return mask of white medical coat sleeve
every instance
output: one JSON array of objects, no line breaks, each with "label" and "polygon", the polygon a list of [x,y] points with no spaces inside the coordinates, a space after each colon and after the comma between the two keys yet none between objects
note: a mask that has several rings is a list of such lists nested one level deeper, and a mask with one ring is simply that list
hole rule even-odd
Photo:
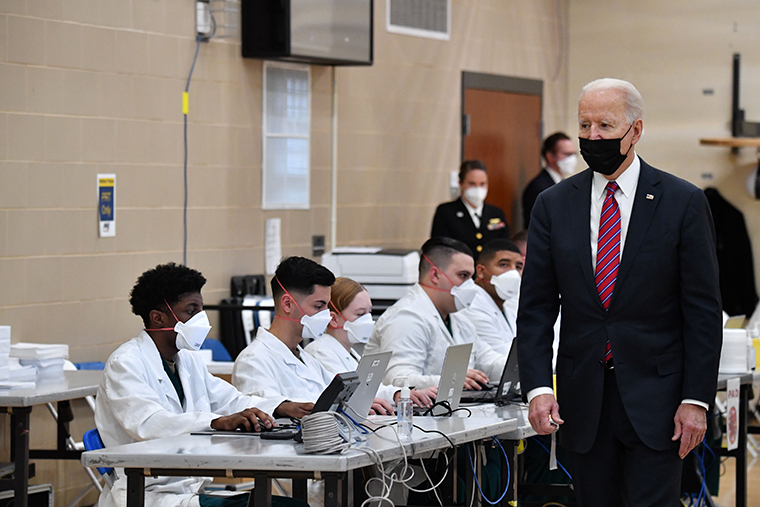
[{"label": "white medical coat sleeve", "polygon": [[206,412],[193,412],[178,414],[165,409],[156,393],[150,389],[140,389],[149,381],[139,377],[146,373],[138,358],[125,355],[112,359],[104,375],[103,384],[109,403],[125,431],[135,440],[148,440],[210,429],[211,421],[225,414]]},{"label": "white medical coat sleeve", "polygon": [[[398,312],[393,319],[389,319],[383,324],[382,335],[379,339],[380,345],[378,352],[392,351],[393,353],[383,379],[383,383],[402,387],[404,377],[408,378],[408,385],[421,389],[439,385],[440,374],[431,375],[426,373],[424,369],[427,362],[430,338],[426,323],[412,314],[405,318],[405,314],[411,313],[404,309]],[[365,354],[377,351],[365,349]],[[378,330],[376,325],[373,335]],[[374,342],[370,337],[370,343]]]},{"label": "white medical coat sleeve", "polygon": [[272,416],[272,410],[269,406],[270,404],[264,399],[257,396],[244,395],[228,382],[209,373],[206,368],[204,375],[211,408],[212,412],[225,414],[227,415],[239,412],[249,408],[257,408]]},{"label": "white medical coat sleeve", "polygon": [[288,399],[286,396],[282,395],[277,387],[279,383],[276,376],[276,372],[262,362],[255,362],[249,357],[245,357],[242,352],[235,362],[232,375],[232,384],[241,392],[248,395],[255,396],[263,399],[262,405],[263,409],[274,416],[274,412],[279,405]]},{"label": "white medical coat sleeve", "polygon": [[507,360],[507,355],[498,353],[492,349],[489,345],[478,338],[473,341],[473,354],[475,361],[475,367],[485,373],[488,377],[490,382],[499,382]]},{"label": "white medical coat sleeve", "polygon": [[378,389],[376,397],[385,400],[394,405],[395,405],[394,396],[400,389],[399,387],[391,385],[381,384]]}]

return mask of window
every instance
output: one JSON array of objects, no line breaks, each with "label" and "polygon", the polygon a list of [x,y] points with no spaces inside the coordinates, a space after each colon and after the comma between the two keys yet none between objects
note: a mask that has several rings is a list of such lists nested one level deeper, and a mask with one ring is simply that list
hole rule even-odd
[{"label": "window", "polygon": [[263,106],[262,181],[262,209],[310,209],[310,66],[304,65],[264,62]]}]

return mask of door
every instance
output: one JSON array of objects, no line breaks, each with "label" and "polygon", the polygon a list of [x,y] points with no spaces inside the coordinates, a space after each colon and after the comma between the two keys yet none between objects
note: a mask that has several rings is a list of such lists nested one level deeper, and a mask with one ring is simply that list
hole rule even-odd
[{"label": "door", "polygon": [[486,202],[503,209],[513,234],[523,228],[521,200],[522,191],[527,184],[541,169],[540,149],[542,138],[542,81],[484,74],[463,72],[463,133],[462,160],[478,159],[487,166],[489,179],[489,189]]}]

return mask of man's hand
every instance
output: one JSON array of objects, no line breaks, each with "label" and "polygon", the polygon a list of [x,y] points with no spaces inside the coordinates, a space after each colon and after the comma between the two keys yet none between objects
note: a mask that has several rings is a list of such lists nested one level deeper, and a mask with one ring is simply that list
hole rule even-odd
[{"label": "man's hand", "polygon": [[394,415],[393,409],[390,403],[386,400],[379,398],[375,398],[371,407],[370,411],[370,415]]},{"label": "man's hand", "polygon": [[276,425],[271,417],[264,412],[256,408],[249,408],[241,412],[217,418],[211,422],[211,428],[216,430],[229,431],[234,431],[241,425],[245,427],[247,432],[252,430],[256,432],[261,431],[261,424],[267,428],[271,428]]},{"label": "man's hand", "polygon": [[[420,390],[412,389],[410,392],[410,397],[414,405],[421,407],[428,408],[432,406],[434,402],[434,398],[436,397],[438,388],[436,385],[435,386]],[[400,398],[400,391],[397,391],[394,395],[394,403],[398,405]]]},{"label": "man's hand", "polygon": [[540,435],[546,435],[555,432],[555,426],[549,421],[554,421],[558,426],[564,423],[559,414],[559,406],[553,394],[541,394],[532,399],[529,406],[529,420],[534,430]]},{"label": "man's hand", "polygon": [[414,404],[420,407],[428,408],[432,406],[438,390],[438,386],[433,386],[425,389],[419,390],[413,390],[409,393]]},{"label": "man's hand", "polygon": [[311,412],[315,404],[313,403],[282,402],[275,410],[275,415],[300,419],[307,415],[311,414]]},{"label": "man's hand", "polygon": [[488,381],[488,377],[482,371],[474,369],[468,369],[466,375],[464,385],[464,389],[473,390],[482,390],[481,386],[477,383],[479,382],[485,385]]},{"label": "man's hand", "polygon": [[680,438],[681,442],[679,450],[679,457],[682,459],[703,440],[706,430],[706,410],[700,406],[688,403],[682,403],[679,407],[674,418],[675,428],[674,434],[671,440],[676,441]]}]

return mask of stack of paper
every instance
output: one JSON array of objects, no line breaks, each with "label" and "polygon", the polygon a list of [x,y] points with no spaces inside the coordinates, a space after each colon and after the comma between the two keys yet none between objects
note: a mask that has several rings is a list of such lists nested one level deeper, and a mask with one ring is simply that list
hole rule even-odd
[{"label": "stack of paper", "polygon": [[2,380],[0,383],[0,391],[4,391],[18,389],[32,389],[36,387],[36,382],[33,381],[29,382],[22,382],[6,380]]},{"label": "stack of paper", "polygon": [[11,329],[10,326],[0,326],[0,380],[7,380],[9,377],[9,363],[10,341],[10,333]]},{"label": "stack of paper", "polygon": [[41,344],[21,342],[11,345],[10,356],[18,358],[21,366],[33,366],[37,371],[37,381],[52,380],[57,380],[63,377],[63,365],[65,360],[68,356],[68,345],[62,344]]},{"label": "stack of paper", "polygon": [[68,358],[69,350],[69,346],[65,344],[45,344],[21,342],[11,345],[11,357],[16,357],[20,359],[43,359],[60,358],[64,359]]},{"label": "stack of paper", "polygon": [[37,370],[35,366],[31,365],[21,365],[19,359],[11,357],[9,365],[9,380],[16,382],[33,382],[36,380]]}]

